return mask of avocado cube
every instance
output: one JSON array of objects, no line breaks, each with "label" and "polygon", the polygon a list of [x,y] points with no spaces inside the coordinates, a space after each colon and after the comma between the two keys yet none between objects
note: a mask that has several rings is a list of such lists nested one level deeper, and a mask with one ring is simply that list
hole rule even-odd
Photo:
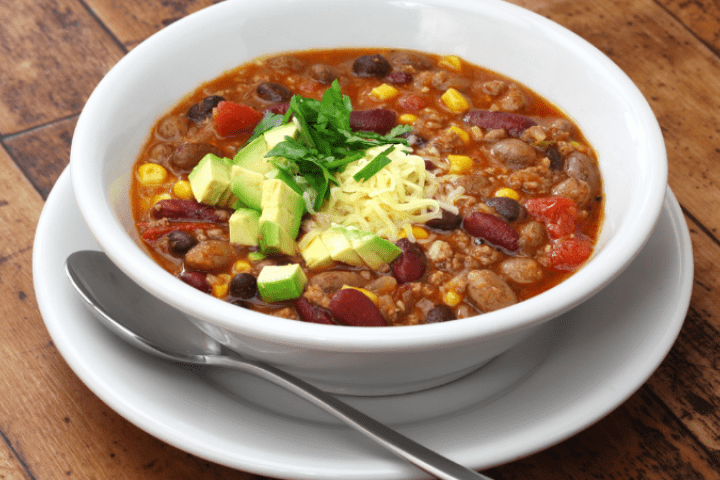
[{"label": "avocado cube", "polygon": [[244,205],[255,210],[261,211],[261,201],[262,185],[265,179],[264,175],[237,165],[233,165],[231,171],[230,188],[232,192]]},{"label": "avocado cube", "polygon": [[265,220],[273,221],[279,224],[293,239],[297,237],[302,217],[305,211],[305,203],[302,197],[282,180],[273,178],[265,180],[262,185],[261,200],[260,204],[263,214],[261,218],[261,225]]},{"label": "avocado cube", "polygon": [[275,147],[278,144],[285,140],[286,137],[296,138],[298,131],[297,125],[293,122],[289,122],[289,123],[278,126],[266,131],[263,135],[267,145],[268,151]]},{"label": "avocado cube", "polygon": [[355,251],[344,233],[344,227],[332,227],[320,234],[320,238],[327,249],[330,255],[333,260],[345,263],[354,266],[362,266],[364,262],[360,256]]},{"label": "avocado cube", "polygon": [[334,261],[319,235],[318,235],[303,249],[300,252],[308,268],[313,269],[318,269],[327,267],[333,264]]},{"label": "avocado cube", "polygon": [[274,167],[265,156],[269,150],[266,143],[264,136],[261,135],[237,152],[232,162],[233,164],[258,173],[264,174],[274,168]]},{"label": "avocado cube", "polygon": [[260,222],[259,247],[264,254],[268,254],[272,255],[276,254],[295,255],[295,241],[280,225],[275,222],[270,221]]},{"label": "avocado cube", "polygon": [[221,200],[226,199],[226,195],[230,187],[230,168],[231,164],[229,159],[219,157],[211,153],[207,153],[193,169],[188,176],[188,180],[190,184],[194,196],[197,201],[203,203],[210,205],[217,205]]},{"label": "avocado cube", "polygon": [[307,283],[307,278],[299,264],[290,264],[288,265],[277,266],[269,265],[264,267],[260,272],[257,279],[257,284],[258,290],[262,299],[268,302],[272,302],[295,299],[301,295]]},{"label": "avocado cube", "polygon": [[229,220],[229,235],[231,244],[236,244],[250,246],[257,246],[259,235],[259,224],[260,212],[247,208],[238,208],[231,216]]},{"label": "avocado cube", "polygon": [[289,234],[291,238],[295,239],[298,234],[301,221],[301,217],[292,214],[282,206],[275,206],[263,208],[260,220],[261,224],[267,221],[275,222],[279,225]]},{"label": "avocado cube", "polygon": [[364,263],[374,270],[379,268],[384,264],[389,263],[401,253],[401,249],[391,242],[371,232],[364,231],[353,227],[348,227],[344,232],[347,239],[349,240],[355,251],[362,259]]}]

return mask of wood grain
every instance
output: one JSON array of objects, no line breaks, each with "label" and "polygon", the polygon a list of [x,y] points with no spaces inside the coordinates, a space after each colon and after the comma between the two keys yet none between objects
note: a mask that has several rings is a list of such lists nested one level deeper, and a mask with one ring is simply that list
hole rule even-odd
[{"label": "wood grain", "polygon": [[102,77],[122,56],[123,52],[115,42],[80,2],[72,0],[42,0],[27,2],[0,0],[0,99],[0,136],[15,133],[79,113],[92,90]]}]

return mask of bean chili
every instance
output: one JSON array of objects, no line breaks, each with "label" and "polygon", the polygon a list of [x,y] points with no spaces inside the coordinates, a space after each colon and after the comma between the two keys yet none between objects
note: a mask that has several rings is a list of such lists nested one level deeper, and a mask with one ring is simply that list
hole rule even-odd
[{"label": "bean chili", "polygon": [[[259,58],[202,85],[157,121],[138,158],[130,193],[137,230],[151,256],[167,271],[201,290],[242,307],[290,319],[345,325],[407,325],[447,321],[493,311],[537,295],[569,277],[590,257],[603,219],[602,181],[595,153],[576,125],[558,108],[518,82],[455,57],[395,49],[338,49],[296,52]],[[401,248],[398,257],[377,270],[336,261],[323,268],[309,269],[301,255],[263,255],[258,248],[229,243],[228,221],[234,209],[198,203],[188,183],[188,175],[207,153],[231,159],[247,143],[257,125],[274,114],[284,115],[293,96],[319,100],[335,81],[353,105],[349,123],[353,131],[385,135],[399,125],[409,126],[402,136],[414,155],[422,157],[427,175],[437,186],[435,196],[455,208],[439,210],[427,223],[401,227],[397,238],[386,238]],[[258,292],[257,277],[265,266],[295,264],[301,265],[308,281],[300,298],[266,303]],[[304,215],[297,241],[314,229],[328,227],[323,211]]]}]

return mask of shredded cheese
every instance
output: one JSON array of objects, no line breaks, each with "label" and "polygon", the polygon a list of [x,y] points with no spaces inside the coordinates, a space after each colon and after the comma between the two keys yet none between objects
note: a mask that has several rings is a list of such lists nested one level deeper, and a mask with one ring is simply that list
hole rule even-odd
[{"label": "shredded cheese", "polygon": [[387,155],[392,162],[367,180],[358,182],[353,179],[354,175],[388,146],[375,147],[368,150],[364,158],[346,167],[344,171],[337,174],[338,186],[331,187],[330,198],[322,208],[321,213],[326,215],[329,222],[347,226],[355,226],[363,230],[370,231],[393,242],[400,238],[401,230],[413,241],[412,224],[425,224],[428,220],[442,216],[441,208],[456,212],[458,208],[439,197],[439,182],[431,172],[426,171],[424,160],[419,156],[411,154],[409,148],[398,145]]}]

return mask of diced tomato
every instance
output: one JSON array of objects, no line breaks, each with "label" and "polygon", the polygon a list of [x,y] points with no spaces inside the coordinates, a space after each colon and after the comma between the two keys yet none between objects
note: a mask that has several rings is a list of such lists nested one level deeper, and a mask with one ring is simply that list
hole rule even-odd
[{"label": "diced tomato", "polygon": [[570,238],[561,241],[554,246],[550,253],[550,264],[552,268],[562,271],[573,271],[589,258],[593,250],[593,246],[590,240],[586,238],[579,238]]},{"label": "diced tomato", "polygon": [[542,197],[538,198],[528,199],[525,203],[525,207],[529,214],[536,220],[545,224],[548,234],[551,239],[559,239],[574,233],[576,228],[578,217],[578,210],[575,202],[568,198],[564,197]]},{"label": "diced tomato", "polygon": [[261,112],[249,106],[242,104],[229,101],[221,101],[214,111],[213,117],[215,124],[217,133],[223,137],[235,136],[244,133],[248,133],[252,132],[263,116]]}]

